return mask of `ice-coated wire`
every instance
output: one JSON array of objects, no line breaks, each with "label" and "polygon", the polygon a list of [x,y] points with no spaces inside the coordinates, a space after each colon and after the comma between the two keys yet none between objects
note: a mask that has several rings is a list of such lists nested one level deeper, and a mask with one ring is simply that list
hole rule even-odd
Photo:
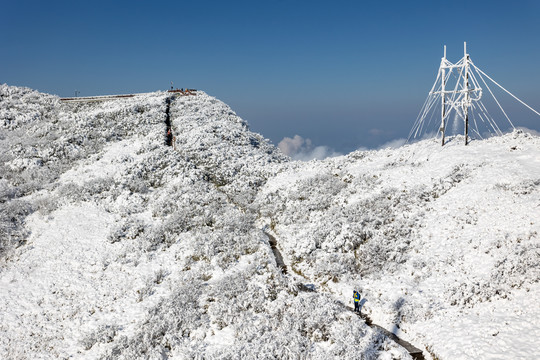
[{"label": "ice-coated wire", "polygon": [[[433,106],[436,102],[438,98],[431,90],[426,99],[422,108],[415,124],[411,130],[409,134],[408,140],[410,139],[412,134],[414,133],[413,138],[416,138],[418,134],[421,134],[424,126],[425,119],[431,110]],[[436,84],[440,77],[440,72],[437,77],[437,81],[432,88],[432,91],[434,89]],[[440,84],[438,89],[442,89],[442,83]]]},{"label": "ice-coated wire", "polygon": [[421,134],[424,126],[425,120],[425,118],[429,112],[429,110],[431,107],[431,105],[427,106],[426,107],[424,110],[424,113],[420,122],[419,121],[419,125],[414,137],[416,138],[417,134],[419,133]]},{"label": "ice-coated wire", "polygon": [[473,108],[477,111],[478,111],[478,115],[483,124],[487,126],[489,124],[486,124],[484,120],[481,116],[482,109],[481,109],[479,105],[477,105],[473,104]]},{"label": "ice-coated wire", "polygon": [[433,105],[438,103],[438,96],[432,96],[431,100],[430,101],[429,106],[426,112],[425,113],[426,117],[429,112],[430,112],[432,107],[433,107]]},{"label": "ice-coated wire", "polygon": [[481,114],[480,109],[478,115],[478,116],[484,125],[486,125],[486,128],[491,135],[491,131],[489,127],[490,126],[487,126],[485,121],[484,120],[482,116],[482,112]]},{"label": "ice-coated wire", "polygon": [[472,104],[472,110],[474,111],[471,111],[473,121],[476,131],[481,140],[482,138],[482,136],[480,135],[478,131],[478,127],[475,114],[476,111],[473,110],[475,110],[475,106],[476,105]]},{"label": "ice-coated wire", "polygon": [[498,127],[494,119],[489,112],[483,103],[480,103],[481,109],[482,107],[482,112],[483,112],[487,122],[491,128],[492,128],[495,133],[495,134],[499,135]]},{"label": "ice-coated wire", "polygon": [[438,72],[437,75],[436,79],[430,91],[430,95],[432,93],[435,88],[436,85],[440,77],[441,71],[440,72],[441,67],[440,67]]},{"label": "ice-coated wire", "polygon": [[[436,96],[432,96],[430,102],[429,106],[426,110],[425,115],[421,124],[421,126],[419,130],[419,135],[423,133],[424,126],[427,130],[428,129],[432,119],[435,112],[435,111],[431,109],[437,109],[437,106],[434,107],[434,105],[438,104],[438,97]],[[425,119],[431,112],[431,115],[427,123],[426,123]]]},{"label": "ice-coated wire", "polygon": [[488,122],[495,132],[496,134],[501,135],[502,135],[502,132],[498,126],[496,122],[489,112],[485,106],[482,102],[479,102],[479,103],[482,107],[486,116],[486,118],[488,121]]},{"label": "ice-coated wire", "polygon": [[[422,115],[427,103],[431,96],[431,95],[428,94],[428,96],[424,102],[423,106],[421,107],[420,111],[410,132],[408,137],[407,142],[410,140],[411,136],[415,130],[419,125],[419,124],[422,120],[421,115]],[[416,133],[415,132],[414,138],[416,137]]]},{"label": "ice-coated wire", "polygon": [[471,75],[471,82],[475,91],[479,91],[478,97],[475,99],[470,99],[474,101],[479,101],[481,97],[482,93],[482,89],[479,85],[479,83],[473,70],[469,72]]},{"label": "ice-coated wire", "polygon": [[484,75],[490,80],[502,89],[525,106],[535,113],[540,116],[540,113],[534,109],[518,98],[503,87],[490,77],[484,72],[473,64],[473,65],[475,68],[479,73]]},{"label": "ice-coated wire", "polygon": [[472,104],[471,109],[471,117],[472,119],[475,127],[470,129],[477,134],[480,139],[484,139],[483,138],[480,133],[479,130],[476,120],[476,110],[474,104]]},{"label": "ice-coated wire", "polygon": [[[513,124],[508,116],[498,101],[488,85],[487,84],[484,79],[483,80],[481,69],[479,72],[479,76],[492,96],[499,107],[513,128],[515,129],[514,125]],[[474,65],[475,69],[480,70],[475,66]]]},{"label": "ice-coated wire", "polygon": [[[482,101],[478,100],[476,106],[480,120],[485,124],[486,128],[490,134],[493,134],[493,132],[497,135],[502,134],[498,128],[496,122],[489,112],[485,106]],[[483,114],[484,116],[481,115]]]},{"label": "ice-coated wire", "polygon": [[481,101],[481,99],[483,95],[483,88],[479,86],[479,83],[475,81],[477,80],[475,79],[474,78],[475,82],[475,91],[473,92],[477,93],[474,95],[477,97],[473,98],[471,96],[471,100],[474,101]]},{"label": "ice-coated wire", "polygon": [[[431,115],[426,125],[426,130],[429,129],[432,122],[433,116],[435,115],[436,111],[432,111],[431,114]],[[437,105],[434,109],[438,109]],[[434,102],[437,103],[438,105],[438,102]]]},{"label": "ice-coated wire", "polygon": [[[433,107],[433,105],[434,103],[435,105],[437,97],[436,96],[432,96],[428,107],[426,107],[425,115],[423,117],[416,134],[415,135],[415,139],[417,134],[422,134],[424,127],[426,127],[426,129],[429,125],[429,119],[427,125],[425,120],[427,116],[430,112]],[[433,117],[433,113],[432,111],[432,115]]]},{"label": "ice-coated wire", "polygon": [[480,134],[476,129],[472,129],[479,137],[482,141],[483,139],[483,138]]},{"label": "ice-coated wire", "polygon": [[426,105],[431,97],[440,76],[440,67],[435,81],[433,84],[432,88],[422,106],[413,126],[413,127],[410,132],[407,139],[407,143],[410,139],[414,131],[414,135],[413,138],[416,138],[417,132],[421,122],[422,122],[425,115],[425,111]]},{"label": "ice-coated wire", "polygon": [[[463,76],[463,74],[461,71],[455,85],[451,100],[452,106],[453,107],[455,107],[454,103],[456,102],[456,95],[458,98],[462,96],[461,91],[458,97],[458,92],[457,90]],[[461,63],[461,60],[460,61]]]},{"label": "ice-coated wire", "polygon": [[[480,112],[478,115],[484,124],[486,124],[486,126],[486,128],[490,134],[491,135],[493,134],[491,124],[487,123],[487,125],[486,123],[487,119],[486,120],[485,122],[484,119],[481,114]],[[485,114],[484,115],[485,117]]]}]

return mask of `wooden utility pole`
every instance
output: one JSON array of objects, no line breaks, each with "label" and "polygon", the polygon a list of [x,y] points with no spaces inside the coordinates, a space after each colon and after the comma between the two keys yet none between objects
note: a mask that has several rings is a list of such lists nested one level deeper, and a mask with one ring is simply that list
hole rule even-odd
[{"label": "wooden utility pole", "polygon": [[464,106],[465,120],[464,118],[465,145],[468,145],[468,129],[469,123],[468,110],[471,105],[470,103],[469,84],[469,65],[470,59],[466,49],[466,42],[464,42],[464,57],[465,61],[464,68],[465,74],[464,78],[465,84],[465,90],[464,88],[465,93]]},{"label": "wooden utility pole", "polygon": [[441,123],[440,130],[442,134],[442,146],[444,146],[445,142],[445,79],[446,81],[445,76],[446,76],[445,72],[445,68],[443,67],[446,61],[446,45],[444,45],[444,55],[441,62],[442,83],[441,84],[442,88],[441,93]]}]

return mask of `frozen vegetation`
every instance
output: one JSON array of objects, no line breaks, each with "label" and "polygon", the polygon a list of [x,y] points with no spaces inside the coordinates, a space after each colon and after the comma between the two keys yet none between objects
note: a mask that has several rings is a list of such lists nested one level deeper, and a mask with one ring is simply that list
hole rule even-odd
[{"label": "frozen vegetation", "polygon": [[[90,102],[62,102],[58,97],[0,84],[0,359],[68,358],[100,359],[272,358],[409,359],[407,352],[344,307],[351,304],[353,287],[369,300],[364,309],[374,321],[423,349],[426,358],[450,359],[539,358],[540,279],[540,138],[521,132],[472,143],[466,148],[458,137],[443,147],[431,139],[392,150],[360,151],[323,161],[293,162],[260,135],[250,132],[245,123],[227,105],[199,90],[196,96],[176,96],[162,91],[133,97]],[[288,275],[280,272],[263,228],[274,235],[288,268]],[[172,96],[169,111],[175,146],[166,146],[166,106]]]}]

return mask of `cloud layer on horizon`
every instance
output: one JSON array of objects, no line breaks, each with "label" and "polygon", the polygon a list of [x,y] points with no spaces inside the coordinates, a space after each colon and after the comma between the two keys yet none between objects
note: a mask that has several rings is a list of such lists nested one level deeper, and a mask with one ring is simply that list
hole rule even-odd
[{"label": "cloud layer on horizon", "polygon": [[339,156],[344,154],[336,152],[327,146],[318,146],[314,147],[312,142],[310,139],[306,139],[296,134],[293,138],[285,137],[279,142],[278,147],[284,154],[290,157],[294,160],[305,161],[309,161],[314,159],[321,160],[326,158]]}]

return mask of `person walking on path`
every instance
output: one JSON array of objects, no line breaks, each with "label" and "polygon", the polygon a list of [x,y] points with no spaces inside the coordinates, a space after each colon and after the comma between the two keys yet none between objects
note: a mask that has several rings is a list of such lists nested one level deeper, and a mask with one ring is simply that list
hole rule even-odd
[{"label": "person walking on path", "polygon": [[360,293],[356,290],[353,291],[354,307],[354,312],[360,312],[360,305],[359,307],[360,301],[360,297],[361,299]]}]

